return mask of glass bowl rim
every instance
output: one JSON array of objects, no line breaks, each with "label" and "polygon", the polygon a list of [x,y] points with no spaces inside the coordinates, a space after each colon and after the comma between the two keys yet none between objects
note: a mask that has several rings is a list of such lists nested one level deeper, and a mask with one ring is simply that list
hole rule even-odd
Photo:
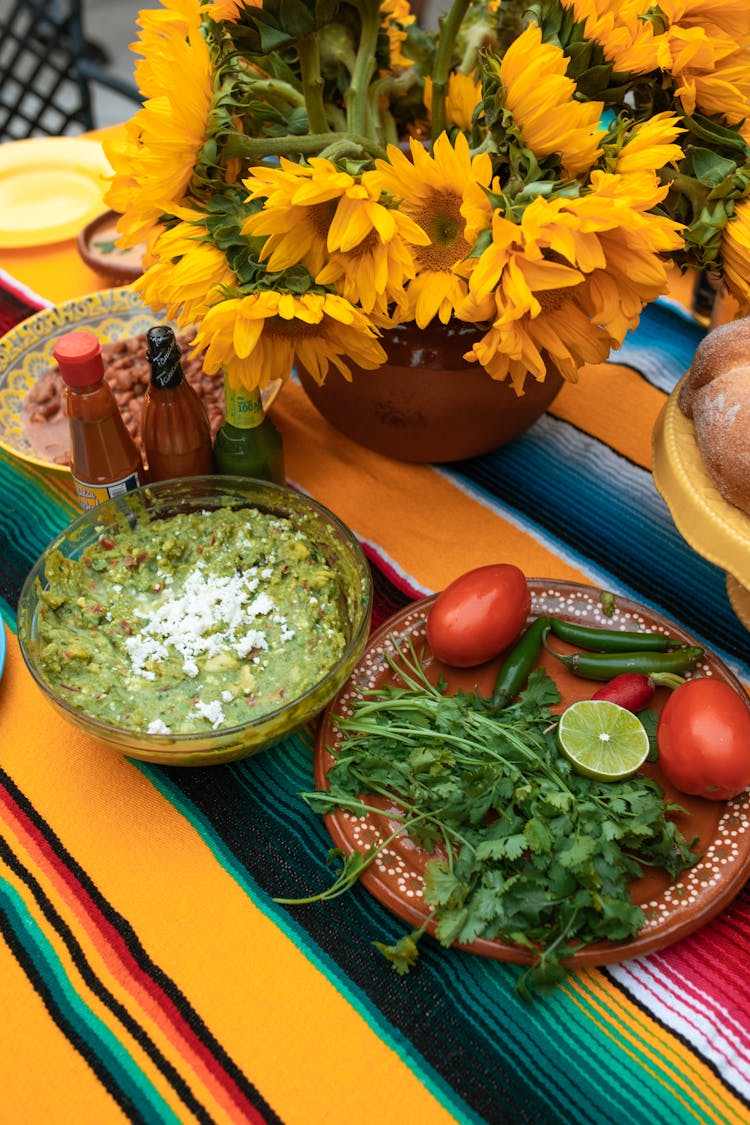
[{"label": "glass bowl rim", "polygon": [[[83,512],[54,537],[33,564],[24,581],[18,601],[18,641],[25,664],[40,689],[78,725],[101,733],[101,737],[114,744],[136,741],[143,748],[163,749],[177,743],[187,747],[213,739],[228,740],[256,730],[261,738],[265,727],[270,727],[290,709],[302,710],[311,696],[322,692],[353,652],[365,641],[370,622],[374,592],[371,570],[361,544],[352,530],[328,507],[307,494],[287,486],[256,478],[213,474],[202,476],[176,478],[145,485]],[[113,511],[138,497],[179,487],[190,489],[202,482],[220,485],[219,493],[232,497],[232,485],[238,489],[237,500],[247,500],[246,507],[254,507],[252,497],[240,495],[241,489],[255,486],[279,497],[290,496],[311,509],[310,514],[324,519],[351,549],[362,584],[364,598],[356,603],[359,610],[353,633],[343,652],[326,674],[305,691],[272,711],[238,724],[205,731],[158,733],[136,731],[101,720],[71,706],[40,674],[27,643],[26,628],[29,601],[34,585],[43,573],[47,558],[79,530],[95,523],[95,515],[105,509]],[[31,617],[28,622],[29,641],[33,622]]]}]

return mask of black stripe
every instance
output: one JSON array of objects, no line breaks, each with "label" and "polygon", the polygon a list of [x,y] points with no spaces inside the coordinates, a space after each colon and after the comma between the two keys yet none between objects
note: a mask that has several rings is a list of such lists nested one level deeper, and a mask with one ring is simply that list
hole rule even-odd
[{"label": "black stripe", "polygon": [[22,882],[27,886],[45,919],[61,938],[82,978],[89,989],[122,1024],[168,1081],[181,1099],[200,1122],[211,1125],[215,1120],[195,1096],[187,1083],[175,1068],[165,1057],[145,1030],[103,983],[92,969],[72,931],[50,901],[33,875],[13,852],[8,843],[0,836],[0,857]]},{"label": "black stripe", "polygon": [[[506,1057],[517,1049],[511,1037],[503,1038],[502,1013],[498,1011],[497,1044],[502,1050],[488,1049],[487,1039],[476,1029],[470,1013],[462,1011],[446,984],[446,956],[459,959],[473,955],[443,949],[428,938],[421,945],[419,971],[399,978],[384,958],[368,945],[373,939],[392,944],[407,932],[407,927],[358,886],[334,901],[288,909],[294,921],[386,1019],[482,1119],[495,1125],[547,1125],[568,1120],[563,1106],[558,1117]],[[329,885],[332,877],[324,862],[331,841],[290,787],[279,804],[297,805],[296,819],[273,815],[276,793],[270,779],[283,788],[280,769],[268,765],[273,751],[230,767],[213,766],[209,782],[204,771],[193,769],[165,772],[165,782],[177,788],[195,806],[246,871],[248,879],[272,897],[302,897]],[[507,988],[512,990],[514,970],[498,964],[498,974],[507,974]],[[306,786],[313,785],[311,772]]]},{"label": "black stripe", "polygon": [[16,936],[15,931],[6,912],[0,907],[0,931],[33,988],[41,999],[52,1021],[89,1067],[132,1125],[151,1125],[116,1082],[110,1072],[87,1041],[83,1039],[63,1014],[54,997],[23,944]]},{"label": "black stripe", "polygon": [[40,832],[57,857],[75,877],[107,920],[117,931],[139,967],[152,979],[171,1001],[186,1023],[234,1082],[245,1097],[265,1118],[269,1125],[283,1125],[282,1121],[215,1037],[175,983],[146,953],[130,923],[106,900],[88,875],[74,859],[54,832],[4,770],[0,769],[0,780],[18,806]]},{"label": "black stripe", "polygon": [[[678,1029],[657,1017],[649,1007],[643,1003],[637,994],[629,989],[626,983],[614,976],[605,966],[601,971],[605,974],[611,986],[627,998],[629,1002],[639,1009],[649,1021],[655,1022],[666,1030],[670,1037],[678,1041],[691,1056],[695,1057],[697,1064],[710,1070],[718,1081],[722,1090],[727,1090],[746,1106],[750,1107],[750,1099],[732,1084],[708,1055],[699,1052],[690,1040]],[[743,899],[749,900],[744,909],[750,904],[750,885],[746,884],[732,904],[733,908],[740,907]],[[715,924],[720,924],[727,919],[717,919]]]},{"label": "black stripe", "polygon": [[[498,1012],[496,1048],[488,1048],[488,1039],[451,993],[452,960],[474,956],[445,948],[428,939],[421,946],[419,971],[400,978],[378,952],[367,947],[372,939],[393,943],[407,931],[405,925],[359,886],[335,901],[288,909],[294,921],[399,1033],[405,1037],[433,1070],[487,1125],[556,1125],[569,1119],[568,1107],[560,1101],[554,1110],[550,1104],[559,1094],[549,1090],[545,1099],[528,1075],[534,1071],[526,1059],[526,1076],[517,1069],[519,1048],[511,1036],[503,1037],[502,1013]],[[232,765],[200,769],[167,770],[148,766],[147,773],[161,776],[167,790],[174,786],[199,810],[246,871],[248,879],[272,897],[301,897],[330,884],[331,874],[324,861],[331,842],[321,821],[307,810],[297,793],[300,787],[313,788],[311,756],[303,742],[280,748]],[[410,600],[374,567],[376,598],[374,620],[379,619],[386,604],[405,604]],[[507,976],[507,989],[512,989],[515,969],[498,963],[496,972]]]}]

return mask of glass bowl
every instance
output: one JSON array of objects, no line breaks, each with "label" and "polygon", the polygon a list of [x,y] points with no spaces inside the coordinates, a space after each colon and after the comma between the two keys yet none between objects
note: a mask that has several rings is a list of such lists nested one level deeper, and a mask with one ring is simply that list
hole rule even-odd
[{"label": "glass bowl", "polygon": [[[26,577],[18,608],[18,639],[27,668],[44,694],[65,718],[95,738],[127,756],[156,764],[187,766],[211,765],[236,760],[265,749],[305,724],[329,703],[359,660],[368,638],[372,604],[372,578],[367,561],[353,533],[330,511],[313,500],[290,489],[254,479],[226,476],[184,478],[148,485],[85,512],[52,541]],[[319,681],[278,708],[237,725],[193,733],[156,734],[131,730],[107,722],[72,706],[47,679],[40,664],[37,637],[37,616],[48,557],[56,550],[75,560],[97,543],[102,534],[148,527],[155,521],[182,513],[221,509],[254,509],[289,519],[316,546],[338,578],[341,614],[345,632],[345,647],[335,663]]]}]

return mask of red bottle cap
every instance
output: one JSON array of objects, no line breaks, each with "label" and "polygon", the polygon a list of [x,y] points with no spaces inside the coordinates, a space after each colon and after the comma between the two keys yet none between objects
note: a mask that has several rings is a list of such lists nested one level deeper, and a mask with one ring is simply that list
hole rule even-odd
[{"label": "red bottle cap", "polygon": [[57,341],[53,349],[53,355],[59,367],[64,382],[72,387],[88,386],[99,382],[103,377],[103,365],[100,342],[93,333],[85,330],[76,330],[61,336]]}]

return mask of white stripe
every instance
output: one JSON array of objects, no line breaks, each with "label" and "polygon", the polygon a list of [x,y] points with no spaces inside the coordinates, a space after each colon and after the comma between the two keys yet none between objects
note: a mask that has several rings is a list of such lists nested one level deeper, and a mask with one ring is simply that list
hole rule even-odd
[{"label": "white stripe", "polygon": [[32,290],[20,282],[14,277],[4,270],[0,269],[0,282],[4,283],[9,290],[13,293],[29,300],[33,303],[38,304],[43,307],[51,307],[53,303]]},{"label": "white stripe", "polygon": [[390,556],[383,550],[381,546],[369,540],[361,539],[361,543],[366,546],[380,559],[384,561],[386,567],[401,577],[414,591],[425,595],[429,595],[435,592],[430,588],[417,581],[415,577],[406,571]]},{"label": "white stripe", "polygon": [[750,1042],[741,1042],[748,1034],[729,1011],[699,989],[687,978],[679,974],[665,976],[659,969],[659,956],[653,954],[646,958],[638,958],[608,967],[609,974],[654,1017],[686,1040],[704,1058],[713,1064],[724,1082],[745,1099],[750,1099]]}]

